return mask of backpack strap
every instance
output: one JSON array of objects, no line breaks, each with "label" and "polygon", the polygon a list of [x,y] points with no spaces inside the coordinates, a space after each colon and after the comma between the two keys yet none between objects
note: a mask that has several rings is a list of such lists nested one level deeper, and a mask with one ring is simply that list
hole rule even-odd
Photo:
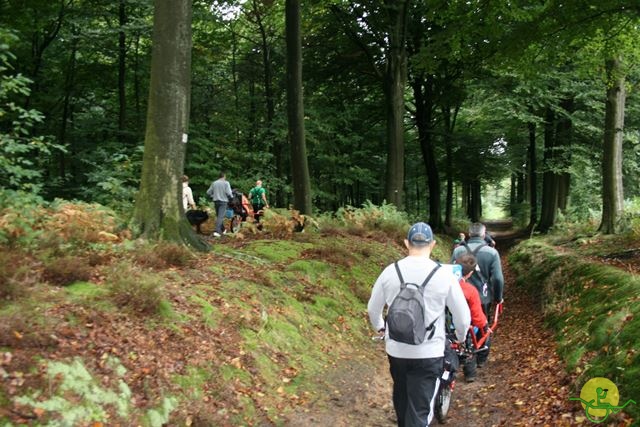
[{"label": "backpack strap", "polygon": [[[439,268],[440,270],[441,264],[437,263],[436,267],[432,270],[425,280],[421,285],[422,288],[425,288],[428,283],[434,275]],[[435,332],[435,324],[438,319],[441,316],[437,316],[427,327],[426,329],[427,331],[431,331],[427,339],[431,340]]]},{"label": "backpack strap", "polygon": [[483,243],[477,247],[473,250],[470,249],[467,242],[462,243],[462,244],[466,249],[468,253],[470,253],[476,257],[477,257],[478,252],[484,247],[489,245],[485,244],[487,243]]},{"label": "backpack strap", "polygon": [[[480,245],[473,250],[472,251],[466,242],[462,244],[465,248],[466,248],[467,252],[472,254],[473,256],[477,258],[478,253],[483,247],[488,246],[486,243],[484,243]],[[477,272],[479,276],[483,283],[488,283],[488,282],[484,276],[480,268],[477,268],[475,271]]]},{"label": "backpack strap", "polygon": [[394,264],[397,274],[400,280],[401,286],[402,287],[405,283],[403,277],[399,268],[398,262],[396,261],[395,260]]}]

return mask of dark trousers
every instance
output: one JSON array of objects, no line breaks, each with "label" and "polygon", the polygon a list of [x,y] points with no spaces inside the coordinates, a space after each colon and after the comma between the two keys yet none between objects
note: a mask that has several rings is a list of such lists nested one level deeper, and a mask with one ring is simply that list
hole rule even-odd
[{"label": "dark trousers", "polygon": [[[483,365],[487,360],[489,356],[490,349],[491,343],[491,337],[488,337],[484,344],[485,350],[477,353],[477,363]],[[490,314],[492,307],[492,303],[483,304],[482,305],[483,311],[486,316],[488,320],[489,325],[491,325],[493,318]],[[481,333],[477,334],[480,338]]]},{"label": "dark trousers", "polygon": [[257,212],[261,211],[264,207],[264,205],[260,204],[252,204],[253,211],[254,213],[254,217],[255,221],[259,223],[261,215]]},{"label": "dark trousers", "polygon": [[440,377],[443,370],[443,357],[420,359],[406,359],[389,356],[390,370],[393,381],[393,401],[399,427],[426,427],[433,418],[435,397],[440,381]]},{"label": "dark trousers", "polygon": [[224,232],[224,227],[223,222],[226,214],[227,206],[228,202],[218,201],[214,201],[214,204],[216,212],[216,224],[215,231],[221,234]]}]

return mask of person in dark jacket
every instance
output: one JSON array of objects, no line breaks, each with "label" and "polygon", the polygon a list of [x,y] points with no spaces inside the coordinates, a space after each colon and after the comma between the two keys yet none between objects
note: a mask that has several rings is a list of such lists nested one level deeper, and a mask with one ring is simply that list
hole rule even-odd
[{"label": "person in dark jacket", "polygon": [[[492,304],[497,304],[503,302],[504,278],[502,271],[500,255],[496,249],[489,245],[485,242],[486,232],[486,227],[480,223],[472,223],[469,228],[469,239],[466,243],[455,248],[452,253],[451,262],[455,262],[462,254],[471,253],[476,257],[478,266],[475,273],[470,277],[469,282],[476,286],[480,295],[485,315],[489,317]],[[487,351],[479,353],[477,363],[480,368],[486,361],[489,354],[488,348]],[[490,346],[489,339],[486,347]]]}]

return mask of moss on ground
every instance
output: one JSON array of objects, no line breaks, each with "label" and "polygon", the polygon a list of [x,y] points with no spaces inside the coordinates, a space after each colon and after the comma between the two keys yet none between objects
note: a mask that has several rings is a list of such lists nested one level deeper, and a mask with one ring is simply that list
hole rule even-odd
[{"label": "moss on ground", "polygon": [[[638,357],[640,346],[640,277],[607,265],[585,260],[584,255],[565,250],[560,251],[541,240],[532,240],[521,244],[512,252],[509,261],[518,285],[531,291],[540,297],[547,323],[556,333],[559,353],[567,363],[567,368],[578,375],[577,390],[589,379],[595,377],[607,377],[617,385],[623,398],[640,396],[640,369]],[[631,406],[624,410],[636,418],[640,417],[640,407]]]}]

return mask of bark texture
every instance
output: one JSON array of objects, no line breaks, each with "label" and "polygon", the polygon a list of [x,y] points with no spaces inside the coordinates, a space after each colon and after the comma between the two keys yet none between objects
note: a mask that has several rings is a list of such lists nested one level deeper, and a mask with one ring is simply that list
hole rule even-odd
[{"label": "bark texture", "polygon": [[151,74],[141,184],[135,207],[132,228],[136,235],[155,240],[166,240],[184,243],[199,249],[205,249],[207,245],[197,237],[185,217],[182,202],[182,184],[181,179],[184,167],[185,139],[188,134],[188,122],[190,106],[191,28],[191,0],[155,0]]},{"label": "bark texture", "polygon": [[622,157],[622,146],[626,95],[625,86],[625,78],[621,58],[613,58],[606,61],[606,68],[609,84],[606,95],[605,125],[602,169],[603,175],[603,186],[602,190],[603,202],[603,211],[600,231],[606,234],[614,234],[619,231],[620,221],[623,211]]},{"label": "bark texture", "polygon": [[300,0],[287,0],[285,6],[287,57],[287,90],[288,112],[288,131],[291,150],[291,161],[294,196],[294,208],[305,214],[310,214],[312,209],[311,200],[310,178],[309,174],[305,136],[302,79],[302,65],[300,19]]}]

